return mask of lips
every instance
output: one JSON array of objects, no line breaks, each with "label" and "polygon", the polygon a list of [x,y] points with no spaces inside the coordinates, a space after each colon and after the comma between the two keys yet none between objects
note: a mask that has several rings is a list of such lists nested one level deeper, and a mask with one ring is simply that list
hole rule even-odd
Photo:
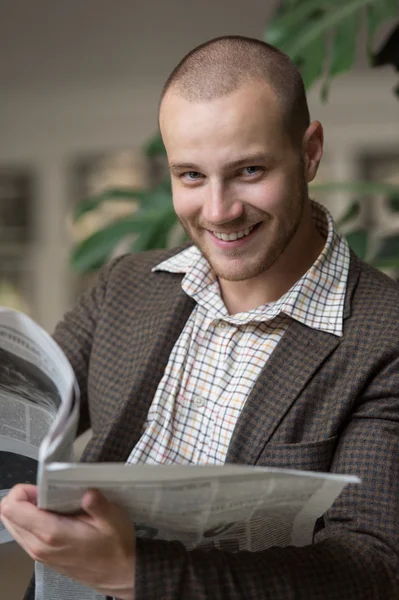
[{"label": "lips", "polygon": [[255,227],[255,225],[252,226],[236,232],[228,233],[221,233],[213,231],[213,235],[218,239],[224,241],[235,241],[244,237],[245,237],[250,234]]}]

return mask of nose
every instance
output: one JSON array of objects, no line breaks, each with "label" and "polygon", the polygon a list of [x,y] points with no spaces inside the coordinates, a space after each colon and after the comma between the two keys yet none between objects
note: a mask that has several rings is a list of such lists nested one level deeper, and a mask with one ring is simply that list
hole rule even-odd
[{"label": "nose", "polygon": [[202,214],[203,219],[208,223],[215,224],[224,224],[233,221],[241,216],[243,212],[243,204],[234,195],[233,190],[229,189],[223,182],[209,182],[206,193],[206,197],[204,200]]}]

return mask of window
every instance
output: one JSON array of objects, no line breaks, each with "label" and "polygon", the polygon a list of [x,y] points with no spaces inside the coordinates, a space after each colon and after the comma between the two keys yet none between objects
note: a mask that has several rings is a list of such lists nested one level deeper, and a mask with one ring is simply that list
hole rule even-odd
[{"label": "window", "polygon": [[32,304],[32,260],[31,245],[33,240],[32,225],[33,191],[33,179],[31,173],[23,169],[14,169],[0,168],[0,305],[9,307],[26,312],[34,317],[34,308]]}]

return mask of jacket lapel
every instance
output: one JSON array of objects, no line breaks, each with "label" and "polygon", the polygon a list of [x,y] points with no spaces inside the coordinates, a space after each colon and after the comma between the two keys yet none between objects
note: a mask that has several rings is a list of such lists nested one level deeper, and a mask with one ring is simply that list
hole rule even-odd
[{"label": "jacket lapel", "polygon": [[125,391],[119,405],[114,408],[111,422],[87,448],[82,457],[82,461],[126,461],[132,449],[141,437],[143,425],[172,350],[195,304],[181,289],[182,276],[168,273],[157,273],[148,290],[148,303],[142,305],[133,313],[128,332],[131,342],[131,352],[128,358],[129,368],[126,378]]},{"label": "jacket lapel", "polygon": [[314,330],[299,322],[293,321],[264,367],[254,386],[235,427],[228,452],[226,462],[236,463],[255,464],[259,455],[288,410],[319,366],[337,346],[340,340],[334,335]]},{"label": "jacket lapel", "polygon": [[[334,335],[313,329],[297,321],[293,321],[264,367],[255,384],[235,427],[225,462],[234,463],[256,464],[258,457],[291,406],[318,368],[335,349],[339,344],[341,339]],[[343,314],[344,320],[350,317],[352,296],[357,284],[359,273],[359,260],[352,252]]]}]

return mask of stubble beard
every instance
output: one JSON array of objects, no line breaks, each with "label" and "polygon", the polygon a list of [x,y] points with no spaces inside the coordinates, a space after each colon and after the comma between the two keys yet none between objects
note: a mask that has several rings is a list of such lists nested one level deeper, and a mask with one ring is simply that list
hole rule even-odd
[{"label": "stubble beard", "polygon": [[[270,269],[287,248],[297,233],[302,220],[305,204],[308,199],[307,183],[303,180],[299,191],[296,195],[296,200],[291,204],[292,217],[286,220],[284,227],[276,232],[271,245],[263,252],[259,252],[254,256],[252,261],[248,260],[242,266],[232,265],[231,269],[220,267],[212,257],[212,252],[208,250],[206,243],[201,243],[200,236],[193,235],[192,229],[183,221],[179,219],[184,231],[205,258],[216,276],[221,279],[237,282],[255,278]],[[237,226],[237,230],[243,229],[249,226],[248,223],[262,222],[262,227],[273,222],[273,218],[266,213],[258,211],[250,215],[246,222]],[[232,261],[238,261],[243,258],[245,260],[246,249],[234,248],[225,252]],[[193,231],[200,231],[206,229],[196,222]]]}]

